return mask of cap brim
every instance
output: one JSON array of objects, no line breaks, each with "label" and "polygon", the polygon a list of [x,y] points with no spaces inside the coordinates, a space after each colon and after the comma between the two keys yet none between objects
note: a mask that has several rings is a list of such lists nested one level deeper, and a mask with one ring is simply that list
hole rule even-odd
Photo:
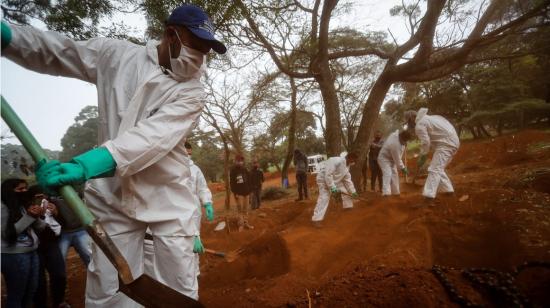
[{"label": "cap brim", "polygon": [[211,33],[203,29],[197,27],[193,27],[187,26],[185,27],[193,33],[193,34],[202,39],[207,41],[211,45],[210,46],[216,53],[220,54],[224,54],[228,51],[227,50],[226,46],[215,38]]}]

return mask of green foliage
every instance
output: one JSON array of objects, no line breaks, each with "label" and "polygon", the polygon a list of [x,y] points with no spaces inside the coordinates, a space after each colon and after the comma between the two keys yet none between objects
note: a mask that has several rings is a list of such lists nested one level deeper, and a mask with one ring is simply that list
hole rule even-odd
[{"label": "green foliage", "polygon": [[[149,36],[157,39],[161,37],[164,29],[164,22],[168,17],[172,10],[184,2],[180,0],[144,0],[141,6],[145,13],[148,23],[148,29],[147,31]],[[203,8],[212,20],[219,36],[226,33],[223,31],[217,31],[227,23],[234,22],[241,19],[239,11],[232,1],[223,1],[217,0],[213,1],[203,0],[196,0],[192,1],[185,1],[185,3],[193,4]]]},{"label": "green foliage", "polygon": [[223,149],[220,145],[220,140],[216,136],[214,131],[206,132],[195,130],[192,135],[192,136],[188,138],[188,142],[192,145],[193,149],[192,158],[195,163],[202,171],[207,181],[216,182],[220,180],[223,176],[224,164],[223,154],[224,155]]},{"label": "green foliage", "polygon": [[32,1],[8,0],[2,2],[1,6],[4,18],[14,23],[21,24],[30,24],[31,20],[36,19],[43,21],[49,29],[65,33],[77,39],[85,39],[97,36],[98,32],[97,27],[101,18],[110,16],[116,9],[110,0],[68,0],[50,1],[44,0]]},{"label": "green foliage", "polygon": [[[1,153],[1,177],[2,181],[8,178],[23,178],[32,181],[34,176],[34,162],[22,145],[8,144],[2,144]],[[45,149],[47,156],[51,159],[57,159],[60,152]]]},{"label": "green foliage", "polygon": [[[418,84],[401,84],[405,92],[402,102],[393,102],[385,105],[385,113],[399,121],[403,121],[402,116],[403,112],[409,109],[416,110],[421,107],[428,107],[430,114],[438,114],[447,118],[459,128],[475,129],[487,125],[495,129],[500,133],[505,129],[521,127],[530,123],[550,118],[549,111],[550,106],[548,94],[550,90],[550,83],[547,76],[550,67],[547,54],[541,53],[510,59],[493,61],[469,65],[447,78]],[[540,31],[533,39],[539,38],[547,32]],[[474,137],[478,137],[477,133],[472,131]]]},{"label": "green foliage", "polygon": [[461,124],[472,125],[479,123],[493,124],[496,125],[500,120],[521,127],[524,123],[520,121],[528,121],[532,119],[545,118],[550,118],[550,105],[544,101],[539,99],[526,99],[511,103],[506,105],[499,109],[480,110],[475,112],[470,116],[461,121]]},{"label": "green foliage", "polygon": [[97,146],[98,138],[98,127],[99,123],[97,106],[87,106],[83,108],[75,119],[75,123],[69,127],[67,131],[61,140],[62,150],[60,154],[60,160],[66,161],[77,155],[81,154]]}]

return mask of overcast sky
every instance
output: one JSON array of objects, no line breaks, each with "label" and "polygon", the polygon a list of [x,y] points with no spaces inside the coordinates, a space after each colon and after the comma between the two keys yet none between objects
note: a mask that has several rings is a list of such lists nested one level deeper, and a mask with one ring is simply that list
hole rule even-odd
[{"label": "overcast sky", "polygon": [[[27,70],[2,57],[0,62],[1,76],[1,92],[4,97],[18,114],[44,148],[55,150],[61,150],[60,141],[69,126],[74,123],[74,119],[83,107],[89,105],[97,105],[97,97],[95,85],[74,79],[40,74]],[[406,39],[407,35],[401,18],[390,18],[389,9],[396,4],[400,4],[402,0],[382,1],[358,1],[349,15],[335,22],[341,25],[348,25],[360,30],[379,30],[386,31],[390,27],[393,34],[400,39]],[[114,19],[124,18],[124,22],[140,29],[146,29],[146,19],[139,15],[125,15]],[[2,131],[6,131],[6,125],[2,121]],[[5,142],[18,143],[14,138]]]}]

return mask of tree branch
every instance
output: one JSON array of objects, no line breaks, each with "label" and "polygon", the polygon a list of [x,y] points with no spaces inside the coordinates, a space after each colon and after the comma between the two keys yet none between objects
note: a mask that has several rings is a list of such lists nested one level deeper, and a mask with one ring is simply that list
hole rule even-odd
[{"label": "tree branch", "polygon": [[391,55],[375,48],[366,48],[368,49],[350,50],[346,50],[335,52],[329,53],[328,55],[328,59],[332,60],[341,58],[352,57],[364,56],[371,55],[375,55],[383,59],[389,59]]},{"label": "tree branch", "polygon": [[266,49],[279,70],[291,77],[298,78],[310,78],[314,76],[309,72],[305,73],[295,72],[291,70],[281,62],[274,49],[272,45],[268,41],[266,37],[264,36],[256,23],[253,18],[252,18],[248,9],[241,0],[235,0],[235,4],[239,7],[243,15],[256,36],[262,43]]}]

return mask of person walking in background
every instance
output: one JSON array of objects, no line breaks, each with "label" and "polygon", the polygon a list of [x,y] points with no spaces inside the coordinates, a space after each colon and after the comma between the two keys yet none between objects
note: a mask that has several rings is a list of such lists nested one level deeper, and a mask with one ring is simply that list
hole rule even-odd
[{"label": "person walking in background", "polygon": [[399,178],[398,169],[402,171],[406,176],[408,173],[407,169],[402,160],[403,155],[407,141],[411,138],[410,134],[407,130],[400,132],[398,130],[388,136],[381,149],[378,158],[378,163],[382,173],[382,196],[400,195]]},{"label": "person walking in background", "polygon": [[251,189],[250,182],[250,176],[248,171],[245,167],[244,162],[244,157],[241,155],[237,155],[235,158],[235,162],[234,166],[230,170],[230,187],[237,205],[238,215],[238,221],[239,231],[242,231],[244,227],[253,228],[253,227],[249,225],[247,218],[248,213],[249,201],[248,200]]},{"label": "person walking in background", "polygon": [[258,209],[261,204],[261,199],[262,185],[264,181],[264,175],[262,171],[259,167],[259,163],[255,160],[252,165],[250,173],[251,192],[250,197],[250,205],[252,210]]},{"label": "person walking in background", "polygon": [[8,179],[2,182],[1,191],[1,271],[5,281],[7,298],[5,304],[7,308],[13,308],[30,307],[36,292],[38,284],[39,264],[39,258],[37,252],[39,241],[36,231],[42,230],[46,225],[40,218],[45,212],[40,205],[32,205],[27,208],[23,207],[29,200],[27,192],[28,187],[26,181],[21,179]]},{"label": "person walking in background", "polygon": [[307,176],[308,170],[308,161],[307,156],[297,149],[295,149],[294,152],[293,162],[295,167],[296,179],[297,186],[299,198],[294,201],[300,201],[308,198]]},{"label": "person walking in background", "polygon": [[371,190],[375,192],[376,182],[378,180],[379,191],[382,191],[382,173],[378,163],[378,156],[384,142],[381,138],[381,131],[376,131],[374,138],[370,145],[368,157],[369,157],[369,167],[371,170]]}]

